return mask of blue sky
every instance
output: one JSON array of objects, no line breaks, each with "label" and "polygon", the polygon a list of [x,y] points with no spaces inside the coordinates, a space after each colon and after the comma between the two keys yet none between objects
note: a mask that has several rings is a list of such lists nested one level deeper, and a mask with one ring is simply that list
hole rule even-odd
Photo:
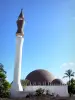
[{"label": "blue sky", "polygon": [[[75,0],[15,0],[0,0],[0,64],[1,62],[4,66],[4,67],[7,72],[7,78],[10,83],[13,79],[14,64],[15,58],[16,40],[16,34],[17,28],[16,21],[20,12],[21,8],[23,8],[24,16],[25,16],[24,37],[23,51],[22,62],[22,73],[21,78],[24,79],[28,73],[36,69],[45,69],[51,72],[54,76],[62,79],[63,76],[65,71],[66,70],[70,68],[74,71],[75,69],[75,4]],[[65,79],[62,80],[65,81]]]}]

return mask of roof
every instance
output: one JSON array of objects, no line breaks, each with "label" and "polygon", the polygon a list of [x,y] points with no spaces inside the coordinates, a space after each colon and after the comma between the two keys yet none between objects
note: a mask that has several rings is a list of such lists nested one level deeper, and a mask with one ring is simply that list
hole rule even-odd
[{"label": "roof", "polygon": [[23,9],[22,8],[18,18],[23,18],[24,19]]},{"label": "roof", "polygon": [[55,78],[54,77],[51,73],[46,70],[42,69],[38,69],[36,70],[35,70],[29,73],[26,77],[26,79],[30,81],[32,84],[36,83],[36,85],[41,84],[47,83],[51,83]]},{"label": "roof", "polygon": [[55,84],[58,85],[63,84],[62,80],[60,79],[54,79],[51,83],[51,84]]}]

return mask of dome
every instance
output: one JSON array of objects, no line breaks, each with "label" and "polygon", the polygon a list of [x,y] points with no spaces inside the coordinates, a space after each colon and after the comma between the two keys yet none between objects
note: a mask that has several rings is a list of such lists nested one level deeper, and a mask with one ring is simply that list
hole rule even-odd
[{"label": "dome", "polygon": [[36,69],[38,70],[35,70],[29,73],[26,77],[26,79],[30,81],[31,84],[42,85],[46,84],[46,85],[51,83],[55,78],[54,77],[51,73],[46,70],[40,69]]},{"label": "dome", "polygon": [[54,79],[51,83],[51,84],[55,84],[58,85],[63,84],[62,80],[58,79]]}]

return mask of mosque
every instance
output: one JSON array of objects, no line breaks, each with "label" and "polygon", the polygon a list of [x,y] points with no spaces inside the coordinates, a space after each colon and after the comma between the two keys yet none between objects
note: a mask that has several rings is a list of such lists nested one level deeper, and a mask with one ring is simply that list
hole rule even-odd
[{"label": "mosque", "polygon": [[16,97],[22,97],[26,95],[26,91],[34,91],[39,88],[42,87],[40,88],[48,89],[54,93],[59,94],[61,96],[68,96],[67,85],[64,85],[62,81],[62,80],[58,79],[54,79],[56,78],[52,75],[53,74],[47,71],[48,70],[41,69],[37,69],[31,72],[26,76],[25,80],[29,80],[29,84],[28,82],[27,87],[26,86],[23,92],[23,88],[20,81],[21,75],[21,70],[22,54],[22,50],[24,39],[24,34],[23,30],[25,21],[24,20],[24,15],[22,9],[21,11],[17,21],[17,25],[16,40],[16,49],[15,60],[14,73],[13,82],[10,90],[11,94],[11,96]]},{"label": "mosque", "polygon": [[42,69],[38,69],[36,70],[35,70],[31,72],[27,75],[25,80],[29,80],[29,84],[27,85],[48,85],[52,84],[59,85],[63,84],[62,80],[58,79],[55,79],[55,78],[51,73],[46,70]]}]

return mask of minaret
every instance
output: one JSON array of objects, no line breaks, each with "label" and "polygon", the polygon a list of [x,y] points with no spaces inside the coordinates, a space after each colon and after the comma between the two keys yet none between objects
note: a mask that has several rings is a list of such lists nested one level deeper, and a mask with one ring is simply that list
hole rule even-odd
[{"label": "minaret", "polygon": [[22,79],[20,79],[21,77],[21,69],[22,55],[22,50],[24,38],[23,39],[24,34],[23,30],[24,22],[24,16],[22,10],[21,11],[21,12],[18,18],[17,23],[17,29],[18,27],[16,34],[16,53],[15,62],[14,73],[14,77],[13,82],[11,88],[11,94],[16,91],[23,91],[23,88],[22,88],[20,80]]}]

